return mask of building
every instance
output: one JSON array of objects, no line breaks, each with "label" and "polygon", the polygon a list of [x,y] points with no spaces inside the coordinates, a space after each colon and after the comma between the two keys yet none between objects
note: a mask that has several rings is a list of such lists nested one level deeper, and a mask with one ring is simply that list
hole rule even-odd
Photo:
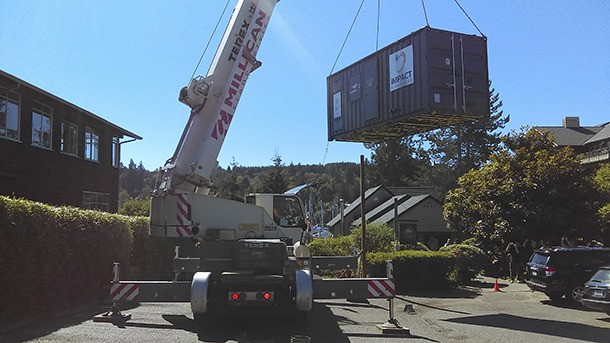
[{"label": "building", "polygon": [[[399,241],[406,244],[412,244],[419,241],[425,243],[433,236],[438,243],[442,243],[455,234],[447,228],[443,213],[442,203],[432,195],[418,193],[423,190],[433,190],[433,187],[408,188],[394,189],[397,193],[391,192],[389,188],[378,186],[365,191],[365,216],[367,223],[382,223],[396,228]],[[361,225],[360,204],[360,198],[353,201],[343,212],[343,218],[340,214],[326,224],[334,235],[340,235],[344,226],[344,234],[348,232],[350,227]]]},{"label": "building", "polygon": [[562,126],[535,126],[534,129],[543,132],[549,132],[553,135],[556,144],[560,147],[572,147],[576,153],[582,154],[582,164],[592,164],[610,162],[610,122],[594,126],[581,126],[579,117],[564,117]]},{"label": "building", "polygon": [[59,206],[64,205],[114,212],[118,211],[118,190],[120,155],[121,144],[142,138],[90,112],[5,72],[0,69],[0,195],[8,195]]}]

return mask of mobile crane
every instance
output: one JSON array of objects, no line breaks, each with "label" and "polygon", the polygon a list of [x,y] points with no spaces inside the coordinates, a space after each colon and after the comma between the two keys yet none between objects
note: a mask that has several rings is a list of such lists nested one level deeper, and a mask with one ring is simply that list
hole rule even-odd
[{"label": "mobile crane", "polygon": [[[303,206],[296,194],[249,194],[243,203],[210,196],[207,187],[213,179],[217,164],[216,160],[250,73],[261,65],[256,56],[277,0],[239,0],[206,76],[197,76],[179,92],[179,100],[191,108],[190,116],[174,154],[160,170],[159,177],[151,198],[150,231],[151,236],[182,238],[196,242],[200,256],[195,258],[175,257],[174,272],[195,272],[191,281],[120,281],[116,264],[111,291],[112,302],[145,301],[190,301],[194,318],[241,313],[282,313],[305,314],[312,309],[314,298],[381,297],[393,297],[393,285],[388,279],[314,280],[313,272],[315,268],[336,267],[355,267],[356,258],[318,259],[315,266],[302,236],[306,227]],[[372,291],[371,282],[377,282]]]}]

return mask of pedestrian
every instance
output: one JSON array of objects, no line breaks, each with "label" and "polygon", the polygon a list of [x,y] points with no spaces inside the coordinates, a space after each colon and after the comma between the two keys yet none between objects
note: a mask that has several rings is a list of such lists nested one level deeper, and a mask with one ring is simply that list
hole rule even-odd
[{"label": "pedestrian", "polygon": [[505,251],[507,255],[509,271],[509,274],[511,282],[517,281],[519,276],[520,263],[519,254],[519,244],[515,242],[510,242],[506,247]]},{"label": "pedestrian", "polygon": [[536,249],[536,245],[535,241],[531,240],[528,237],[523,243],[519,252],[520,252],[520,270],[523,274],[527,271],[527,264],[533,253],[534,249]]}]

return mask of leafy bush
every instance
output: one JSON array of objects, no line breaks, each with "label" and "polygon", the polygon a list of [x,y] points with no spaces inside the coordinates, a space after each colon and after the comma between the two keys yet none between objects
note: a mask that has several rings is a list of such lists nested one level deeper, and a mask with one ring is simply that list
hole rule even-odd
[{"label": "leafy bush", "polygon": [[359,246],[359,243],[356,243],[355,236],[351,235],[334,238],[322,239],[315,239],[310,243],[308,245],[313,256],[348,256],[352,255],[353,248]]},{"label": "leafy bush", "polygon": [[[391,252],[395,249],[393,247],[394,241],[394,230],[386,224],[374,223],[368,223],[366,226],[366,234],[367,252]],[[361,227],[356,227],[352,229],[350,236],[355,236],[354,240],[357,242],[361,242]]]},{"label": "leafy bush", "polygon": [[114,262],[121,262],[121,278],[171,280],[173,250],[176,240],[152,238],[148,234],[148,217],[132,217],[68,207],[54,207],[26,200],[0,196],[0,276],[0,319],[21,317],[32,314],[61,310],[76,305],[108,298],[108,287],[112,278],[112,267]]},{"label": "leafy bush", "polygon": [[439,251],[450,253],[453,257],[452,270],[449,276],[451,280],[459,284],[470,281],[480,273],[486,266],[490,264],[483,250],[475,246],[464,244],[455,244],[447,246],[441,247]]},{"label": "leafy bush", "polygon": [[14,199],[0,196],[0,276],[0,317],[11,316],[27,313],[35,313],[64,308],[108,296],[102,288],[110,283],[113,262],[119,262],[125,266],[129,264],[132,236],[127,217],[67,207],[55,207],[20,199]]}]

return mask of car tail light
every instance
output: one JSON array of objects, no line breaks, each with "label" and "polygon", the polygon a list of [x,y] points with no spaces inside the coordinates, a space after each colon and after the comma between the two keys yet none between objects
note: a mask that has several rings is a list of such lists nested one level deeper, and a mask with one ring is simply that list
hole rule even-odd
[{"label": "car tail light", "polygon": [[239,300],[239,293],[235,292],[234,292],[231,294],[231,298],[234,302],[235,301]]},{"label": "car tail light", "polygon": [[546,267],[545,270],[545,275],[548,277],[552,276],[556,271],[555,268],[551,267]]},{"label": "car tail light", "polygon": [[271,298],[271,294],[268,292],[264,292],[263,295],[263,299],[266,300],[270,300]]}]

